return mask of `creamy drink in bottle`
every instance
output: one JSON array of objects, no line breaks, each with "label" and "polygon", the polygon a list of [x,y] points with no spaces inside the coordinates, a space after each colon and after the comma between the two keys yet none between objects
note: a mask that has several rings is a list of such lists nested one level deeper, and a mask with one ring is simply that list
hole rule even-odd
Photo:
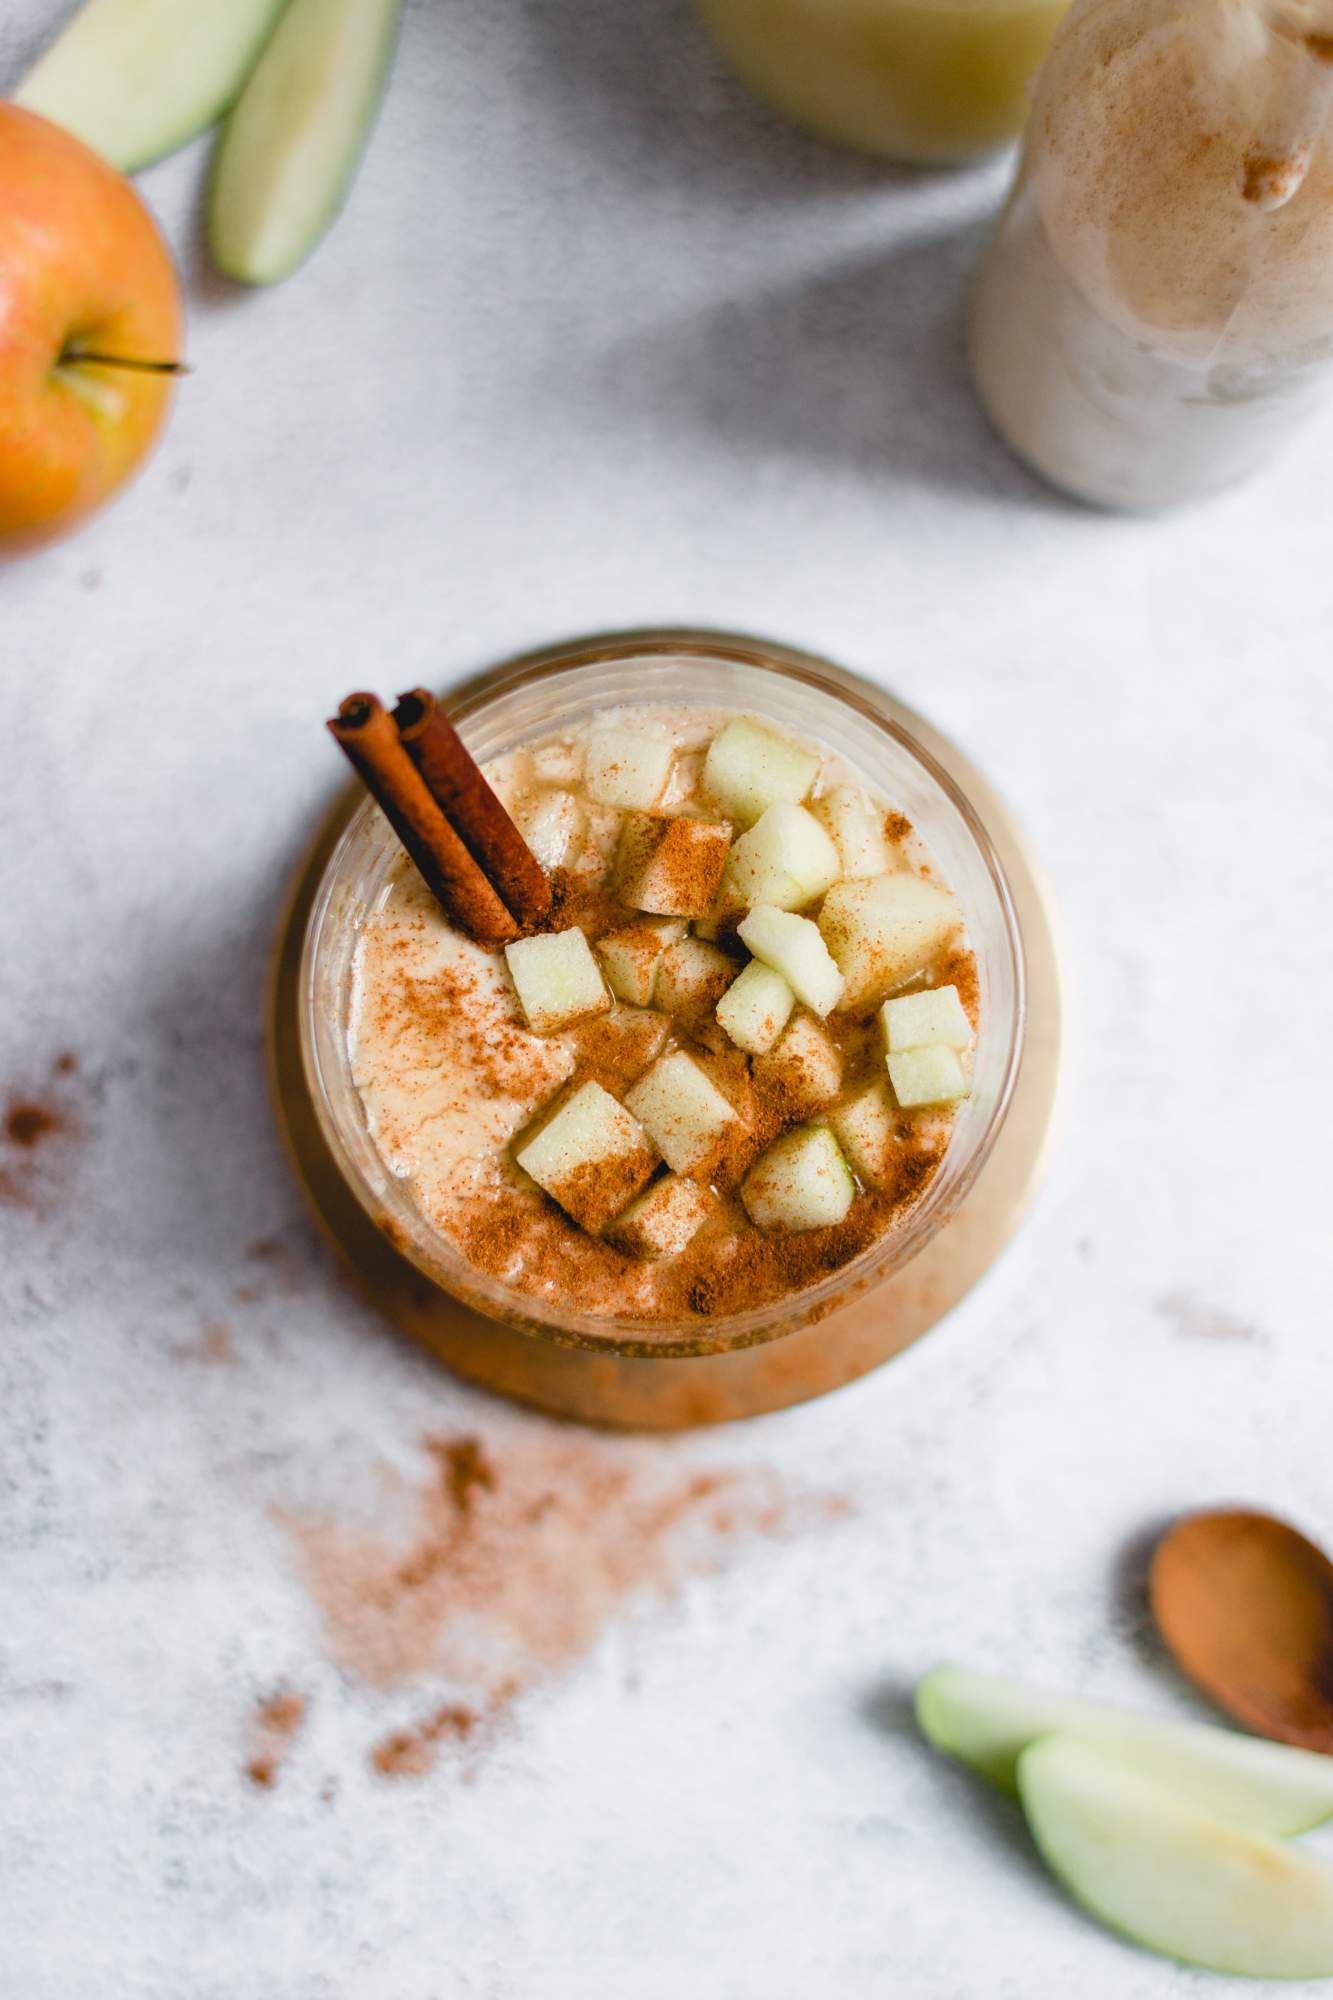
[{"label": "creamy drink in bottle", "polygon": [[1328,393],[1333,369],[1333,4],[1317,0],[1077,0],[1038,80],[1028,141],[1015,187],[986,254],[975,295],[971,333],[973,368],[981,399],[1013,449],[1052,482],[1094,503],[1149,508],[1208,494],[1244,476],[1301,427]]}]

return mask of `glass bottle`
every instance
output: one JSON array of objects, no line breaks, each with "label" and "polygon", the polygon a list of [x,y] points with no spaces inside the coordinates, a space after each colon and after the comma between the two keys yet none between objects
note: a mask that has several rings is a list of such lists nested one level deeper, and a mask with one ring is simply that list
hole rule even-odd
[{"label": "glass bottle", "polygon": [[1041,72],[1018,178],[984,259],[973,303],[970,350],[980,398],[1014,450],[1051,481],[1090,502],[1146,509],[1207,494],[1244,476],[1306,422],[1333,378],[1333,0],[1076,0]]}]

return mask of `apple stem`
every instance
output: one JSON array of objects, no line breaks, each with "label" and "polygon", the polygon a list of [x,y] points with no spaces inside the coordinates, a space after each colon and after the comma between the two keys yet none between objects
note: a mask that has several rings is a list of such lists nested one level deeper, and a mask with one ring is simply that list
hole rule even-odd
[{"label": "apple stem", "polygon": [[62,353],[58,365],[64,367],[92,364],[115,369],[170,375],[182,375],[191,372],[189,364],[173,360],[159,360],[110,354],[81,348],[68,348]]}]

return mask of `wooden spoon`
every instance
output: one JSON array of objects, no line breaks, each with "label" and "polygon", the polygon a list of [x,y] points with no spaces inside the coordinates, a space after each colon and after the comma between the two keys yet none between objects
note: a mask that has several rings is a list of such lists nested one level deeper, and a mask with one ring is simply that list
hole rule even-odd
[{"label": "wooden spoon", "polygon": [[1246,1726],[1270,1738],[1333,1754],[1333,1566],[1325,1553],[1291,1526],[1271,1516],[1241,1508],[1200,1512],[1180,1519],[1165,1535],[1155,1551],[1150,1574],[1150,1598],[1156,1622],[1179,1667],[1215,1702]]}]

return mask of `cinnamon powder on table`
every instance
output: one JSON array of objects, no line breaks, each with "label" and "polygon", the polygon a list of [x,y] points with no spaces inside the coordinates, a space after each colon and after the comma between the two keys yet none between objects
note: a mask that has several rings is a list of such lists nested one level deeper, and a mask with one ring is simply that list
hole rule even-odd
[{"label": "cinnamon powder on table", "polygon": [[0,1204],[42,1212],[58,1204],[65,1191],[65,1180],[75,1156],[74,1147],[86,1136],[84,1117],[76,1094],[79,1065],[75,1054],[63,1051],[52,1060],[47,1081],[39,1088],[15,1086],[8,1094],[0,1120]]},{"label": "cinnamon powder on table", "polygon": [[275,1788],[284,1757],[306,1719],[307,1703],[304,1696],[290,1691],[280,1691],[259,1702],[252,1721],[253,1749],[245,1768],[250,1782],[261,1789]]},{"label": "cinnamon powder on table", "polygon": [[383,1776],[420,1776],[445,1753],[474,1755],[494,1742],[535,1687],[568,1671],[593,1648],[608,1626],[640,1602],[667,1599],[690,1577],[715,1571],[746,1539],[790,1534],[845,1513],[845,1503],[829,1495],[790,1495],[769,1471],[719,1471],[683,1464],[675,1451],[632,1441],[609,1441],[537,1422],[489,1440],[472,1434],[425,1439],[431,1472],[417,1488],[399,1487],[409,1515],[402,1534],[301,1515],[287,1520],[303,1579],[320,1611],[329,1655],[338,1666],[369,1685],[386,1691],[422,1679],[444,1684],[419,1719],[386,1733],[370,1748],[371,1767]]}]

